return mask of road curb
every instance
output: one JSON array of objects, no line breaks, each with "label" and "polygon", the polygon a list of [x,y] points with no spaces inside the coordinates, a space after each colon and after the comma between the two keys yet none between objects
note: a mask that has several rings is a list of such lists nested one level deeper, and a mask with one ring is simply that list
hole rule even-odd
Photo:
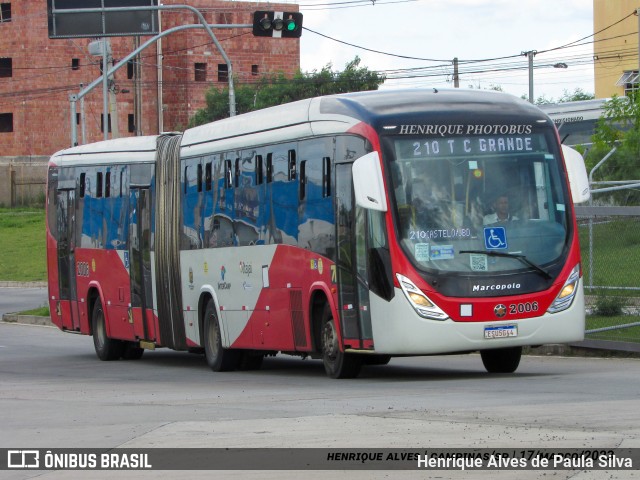
[{"label": "road curb", "polygon": [[43,281],[20,282],[14,281],[0,281],[0,288],[47,288],[47,282]]},{"label": "road curb", "polygon": [[33,325],[50,326],[54,326],[51,321],[50,317],[29,315],[21,315],[13,313],[3,314],[2,319],[3,322],[8,323],[26,324]]}]

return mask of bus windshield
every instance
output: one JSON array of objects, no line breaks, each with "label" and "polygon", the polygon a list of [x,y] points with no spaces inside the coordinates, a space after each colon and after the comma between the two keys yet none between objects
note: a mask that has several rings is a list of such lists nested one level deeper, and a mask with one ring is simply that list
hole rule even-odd
[{"label": "bus windshield", "polygon": [[568,219],[569,197],[562,180],[559,155],[551,131],[521,135],[447,137],[393,136],[386,139],[386,153],[389,157],[395,211],[401,246],[417,268],[429,271],[466,274],[516,271],[526,269],[546,274],[543,266],[552,264],[562,256],[568,241],[569,225]]}]

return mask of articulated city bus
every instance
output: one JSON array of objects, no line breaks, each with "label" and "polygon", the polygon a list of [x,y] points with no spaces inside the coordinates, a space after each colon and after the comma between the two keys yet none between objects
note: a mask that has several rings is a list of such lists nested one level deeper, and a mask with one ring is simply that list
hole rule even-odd
[{"label": "articulated city bus", "polygon": [[162,347],[203,353],[213,371],[259,368],[264,357],[281,353],[322,359],[329,377],[355,377],[363,365],[387,363],[394,356],[447,354],[478,351],[488,372],[515,372],[524,346],[579,341],[584,335],[584,301],[578,235],[572,204],[588,199],[589,189],[580,155],[562,148],[553,122],[537,108],[517,98],[497,92],[410,90],[365,92],[308,99],[207,124],[176,134],[111,140],[62,150],[51,157],[48,174],[47,241],[50,309],[53,322],[64,331],[93,335],[96,352],[101,360],[139,359],[144,350]]}]

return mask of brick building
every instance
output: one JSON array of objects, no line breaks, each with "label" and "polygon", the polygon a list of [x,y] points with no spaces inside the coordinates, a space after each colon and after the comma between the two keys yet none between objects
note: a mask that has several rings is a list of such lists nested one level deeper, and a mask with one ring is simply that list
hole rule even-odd
[{"label": "brick building", "polygon": [[[92,39],[49,39],[45,0],[0,0],[0,156],[23,160],[49,155],[58,150],[70,146],[70,121],[69,94],[80,92],[80,84],[87,85],[100,75],[102,57],[89,55],[88,46]],[[227,69],[224,60],[204,30],[187,30],[164,37],[160,48],[154,45],[141,53],[141,74],[136,78],[137,70],[133,62],[116,72],[113,99],[117,109],[117,125],[120,136],[155,134],[159,131],[183,130],[194,112],[205,105],[205,91],[212,86],[227,87]],[[263,74],[275,72],[294,73],[300,66],[299,39],[276,39],[253,36],[250,28],[213,30],[231,60],[236,84],[255,81]],[[252,24],[252,11],[260,9],[296,11],[297,5],[268,4],[211,0],[189,0],[188,4],[200,10],[210,24]],[[84,98],[86,138],[82,139],[79,104],[77,110],[78,138],[82,144],[102,140],[102,87],[97,87]],[[192,12],[161,12],[161,30],[180,25],[199,23]],[[114,64],[134,50],[134,37],[111,37]],[[141,100],[141,118],[136,118],[135,105],[136,89]],[[187,3],[174,0],[163,0],[164,5]],[[160,62],[162,82],[158,82]]]}]

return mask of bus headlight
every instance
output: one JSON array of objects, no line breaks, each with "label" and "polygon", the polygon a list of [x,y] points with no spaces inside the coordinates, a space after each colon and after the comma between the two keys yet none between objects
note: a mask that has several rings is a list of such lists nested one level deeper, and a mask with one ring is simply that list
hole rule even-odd
[{"label": "bus headlight", "polygon": [[572,271],[560,292],[547,311],[550,313],[556,313],[569,308],[575,296],[577,289],[580,276],[580,264],[577,264]]},{"label": "bus headlight", "polygon": [[406,277],[400,274],[396,274],[399,283],[407,299],[414,309],[421,317],[436,320],[446,320],[449,316],[437,306],[410,280]]}]

